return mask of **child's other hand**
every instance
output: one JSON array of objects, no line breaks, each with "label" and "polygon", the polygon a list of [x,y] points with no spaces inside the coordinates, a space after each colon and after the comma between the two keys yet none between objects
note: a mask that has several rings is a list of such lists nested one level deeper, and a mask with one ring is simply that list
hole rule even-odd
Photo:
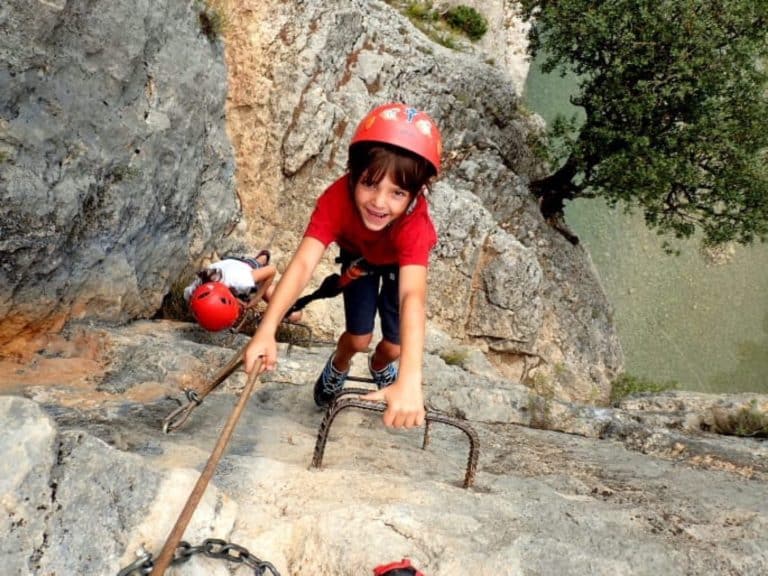
[{"label": "child's other hand", "polygon": [[387,427],[402,428],[411,428],[421,426],[425,418],[425,411],[422,391],[420,385],[414,386],[407,386],[398,380],[389,386],[362,396],[362,400],[381,401],[386,403],[387,407],[383,415],[383,422]]},{"label": "child's other hand", "polygon": [[269,371],[276,369],[277,357],[277,348],[275,339],[258,339],[254,336],[247,346],[244,355],[244,368],[247,373],[251,373],[255,366],[260,363],[260,372]]}]

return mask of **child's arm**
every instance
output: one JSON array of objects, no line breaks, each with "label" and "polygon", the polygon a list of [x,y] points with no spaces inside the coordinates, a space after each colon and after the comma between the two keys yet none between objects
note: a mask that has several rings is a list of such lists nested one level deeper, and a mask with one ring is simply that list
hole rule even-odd
[{"label": "child's arm", "polygon": [[192,295],[198,286],[202,285],[199,276],[196,276],[194,280],[187,286],[185,288],[183,294],[183,298],[188,304]]},{"label": "child's arm", "polygon": [[409,265],[400,268],[399,281],[401,353],[397,380],[390,386],[364,396],[364,399],[386,401],[387,407],[382,418],[386,426],[411,428],[420,425],[424,422],[425,412],[422,388],[422,368],[425,337],[426,309],[426,290],[427,270],[425,266]]},{"label": "child's arm", "polygon": [[277,356],[275,334],[282,319],[304,289],[309,281],[326,248],[323,243],[313,237],[305,237],[301,241],[288,266],[278,283],[260,323],[253,337],[245,349],[244,364],[246,372],[251,372],[258,358],[262,356],[262,370],[273,370],[276,366]]}]

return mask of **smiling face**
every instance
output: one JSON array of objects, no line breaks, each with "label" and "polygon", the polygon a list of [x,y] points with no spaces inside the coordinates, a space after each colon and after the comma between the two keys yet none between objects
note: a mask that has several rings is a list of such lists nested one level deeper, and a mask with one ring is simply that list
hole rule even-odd
[{"label": "smiling face", "polygon": [[372,231],[379,231],[383,229],[399,217],[405,213],[413,197],[413,194],[394,183],[387,173],[378,183],[372,182],[365,172],[354,188],[354,201],[359,213],[366,228]]},{"label": "smiling face", "polygon": [[422,192],[435,173],[434,167],[425,159],[404,149],[377,142],[362,142],[350,146],[348,164],[350,182],[354,184],[352,194],[355,205],[366,228],[372,231],[381,231],[406,212],[414,198]]}]

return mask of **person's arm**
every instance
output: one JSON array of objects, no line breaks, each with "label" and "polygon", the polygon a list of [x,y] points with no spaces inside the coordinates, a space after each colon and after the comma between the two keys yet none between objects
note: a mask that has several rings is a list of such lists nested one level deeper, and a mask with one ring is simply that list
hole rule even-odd
[{"label": "person's arm", "polygon": [[256,307],[272,283],[276,274],[276,267],[273,265],[266,265],[252,270],[251,275],[254,281],[259,287],[256,293],[251,296],[247,307]]},{"label": "person's arm", "polygon": [[425,412],[422,388],[422,375],[423,353],[425,338],[427,267],[417,265],[408,265],[400,268],[399,281],[401,353],[397,380],[392,385],[362,397],[369,400],[386,401],[387,407],[382,418],[386,426],[409,428],[419,426],[424,422]]},{"label": "person's arm", "polygon": [[266,310],[254,335],[245,350],[244,365],[246,372],[250,372],[255,365],[258,358],[262,357],[262,370],[274,370],[277,358],[275,335],[278,327],[282,319],[307,285],[326,248],[322,242],[312,237],[304,237],[279,281],[271,297]]},{"label": "person's arm", "polygon": [[194,291],[202,284],[200,279],[197,275],[194,280],[184,289],[183,296],[184,299],[188,304]]}]

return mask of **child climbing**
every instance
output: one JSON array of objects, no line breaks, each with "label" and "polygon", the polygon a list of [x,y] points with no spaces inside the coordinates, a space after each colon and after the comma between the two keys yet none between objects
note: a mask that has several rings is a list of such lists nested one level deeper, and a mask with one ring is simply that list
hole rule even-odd
[{"label": "child climbing", "polygon": [[[194,280],[184,289],[184,298],[188,303],[193,314],[200,325],[207,330],[216,331],[232,327],[247,308],[255,308],[262,299],[267,303],[274,290],[273,281],[276,274],[276,267],[270,263],[271,256],[269,250],[261,250],[254,258],[242,257],[228,257],[213,263],[198,272]],[[297,321],[302,313],[298,312],[288,317],[292,321]]]},{"label": "child climbing", "polygon": [[303,237],[271,299],[260,324],[245,352],[245,369],[250,373],[262,357],[261,370],[274,370],[277,359],[275,333],[279,323],[305,288],[329,244],[335,242],[340,247],[341,277],[352,267],[363,271],[343,287],[345,328],[314,387],[314,400],[319,407],[329,404],[342,389],[354,354],[367,350],[372,340],[375,317],[378,310],[383,337],[368,360],[369,369],[378,390],[364,396],[366,400],[384,401],[387,405],[383,418],[385,425],[393,427],[414,427],[422,424],[425,416],[422,388],[422,376],[428,259],[437,239],[425,197],[428,183],[439,173],[441,142],[438,127],[427,114],[404,104],[392,103],[375,108],[361,121],[353,135],[349,148],[347,172],[323,192],[319,198]]}]

